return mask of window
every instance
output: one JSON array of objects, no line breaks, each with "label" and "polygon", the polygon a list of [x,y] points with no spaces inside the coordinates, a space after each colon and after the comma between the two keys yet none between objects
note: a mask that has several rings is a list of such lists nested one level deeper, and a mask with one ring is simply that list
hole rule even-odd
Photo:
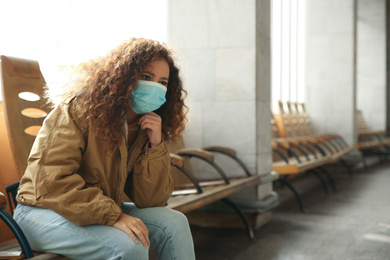
[{"label": "window", "polygon": [[305,42],[305,0],[272,0],[272,28],[271,32],[272,44],[272,110],[276,113],[278,110],[278,101],[304,102],[304,90],[305,84],[304,80]]},{"label": "window", "polygon": [[0,6],[2,13],[0,17],[0,23],[2,27],[0,47],[0,54],[22,58],[37,60],[48,85],[62,82],[59,70],[61,66],[78,63],[85,60],[106,54],[106,52],[119,45],[122,41],[131,37],[144,37],[166,42],[167,36],[167,0],[147,0],[143,1],[133,0],[120,0],[108,1],[86,0],[82,1],[66,0],[61,1],[41,0],[32,1],[28,0],[20,0],[16,1],[1,1]]}]

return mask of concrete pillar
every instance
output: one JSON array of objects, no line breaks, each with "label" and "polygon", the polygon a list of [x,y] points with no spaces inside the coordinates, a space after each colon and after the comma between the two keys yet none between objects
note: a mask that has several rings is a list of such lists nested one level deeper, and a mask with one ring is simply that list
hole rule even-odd
[{"label": "concrete pillar", "polygon": [[386,30],[386,80],[386,129],[389,133],[390,131],[390,1],[386,0],[385,4],[386,14],[385,12]]},{"label": "concrete pillar", "polygon": [[358,30],[357,53],[357,108],[361,110],[368,126],[373,130],[382,130],[386,129],[386,103],[388,99],[386,97],[386,16],[385,0],[358,0],[358,9],[357,26]]},{"label": "concrete pillar", "polygon": [[320,0],[307,1],[307,17],[306,82],[306,96],[308,111],[313,121],[313,123],[319,133],[337,133],[343,136],[350,145],[356,144],[355,116],[356,102],[355,70],[356,71],[354,56],[355,48],[355,11],[355,0],[330,0],[326,1]]},{"label": "concrete pillar", "polygon": [[[270,0],[244,0],[240,1],[232,0],[169,0],[168,5],[168,44],[180,54],[185,87],[188,91],[189,121],[184,138],[187,147],[201,147],[213,145],[220,145],[234,148],[237,152],[238,157],[242,159],[252,172],[262,176],[269,175],[272,163],[271,148],[270,107]],[[234,196],[235,200],[256,210],[265,198],[272,196],[272,183],[268,182],[256,188],[251,189]],[[203,175],[212,175],[200,163],[192,164],[194,171]],[[235,174],[239,171],[236,166],[223,162],[222,164],[230,176]]]}]

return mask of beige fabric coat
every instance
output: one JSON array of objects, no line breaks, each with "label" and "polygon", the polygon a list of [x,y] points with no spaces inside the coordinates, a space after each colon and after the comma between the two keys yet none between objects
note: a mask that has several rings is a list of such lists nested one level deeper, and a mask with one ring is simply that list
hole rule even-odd
[{"label": "beige fabric coat", "polygon": [[150,148],[148,138],[145,131],[140,130],[136,139],[128,152],[127,141],[127,123],[123,120],[122,132],[125,136],[115,151],[109,154],[105,150],[105,143],[97,138],[90,123],[81,129],[82,122],[78,122],[73,111],[72,102],[58,105],[47,117],[35,141],[29,156],[27,168],[21,182],[17,197],[19,203],[51,209],[70,221],[78,225],[98,224],[113,225],[117,220],[121,212],[122,197],[124,191],[138,207],[146,207],[163,206],[170,197],[173,189],[173,182],[169,174],[170,166],[170,159],[168,150],[165,142],[154,148]]}]

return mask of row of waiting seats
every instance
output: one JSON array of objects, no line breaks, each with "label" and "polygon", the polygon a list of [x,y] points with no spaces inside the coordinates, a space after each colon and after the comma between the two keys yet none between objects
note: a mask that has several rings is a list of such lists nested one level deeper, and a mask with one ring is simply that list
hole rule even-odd
[{"label": "row of waiting seats", "polygon": [[390,153],[390,135],[387,131],[383,130],[372,130],[368,127],[361,110],[358,110],[357,113],[358,137],[358,142],[357,147],[365,154],[371,154],[378,155],[381,160],[386,160]]},{"label": "row of waiting seats", "polygon": [[301,175],[305,173],[312,174],[318,178],[324,188],[326,193],[328,190],[328,183],[335,189],[334,179],[325,166],[336,163],[342,164],[350,175],[352,175],[353,165],[357,163],[361,157],[353,158],[351,155],[356,148],[350,145],[339,135],[334,133],[316,135],[310,117],[303,103],[279,102],[279,113],[272,115],[271,123],[272,127],[273,168],[280,176],[278,181],[292,190],[299,204],[301,211],[304,211],[303,202],[300,195],[289,180],[293,176]]}]

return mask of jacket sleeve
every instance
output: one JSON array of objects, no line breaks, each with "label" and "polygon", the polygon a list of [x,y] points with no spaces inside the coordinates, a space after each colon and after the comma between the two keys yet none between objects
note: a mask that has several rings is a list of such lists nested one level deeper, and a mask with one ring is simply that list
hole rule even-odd
[{"label": "jacket sleeve", "polygon": [[78,225],[98,224],[109,225],[113,225],[118,218],[121,212],[121,208],[110,198],[104,195],[100,188],[92,187],[85,188],[85,183],[83,178],[77,173],[80,167],[82,156],[86,143],[73,119],[70,114],[68,105],[58,105],[46,119],[35,141],[28,160],[28,166],[26,171],[30,171],[35,190],[35,194],[37,202],[50,209],[72,222]]},{"label": "jacket sleeve", "polygon": [[127,179],[125,188],[125,192],[136,205],[141,208],[152,207],[163,207],[171,196],[174,187],[170,172],[170,155],[166,144],[163,140],[161,144],[154,148],[149,148],[149,143],[147,143],[144,152],[138,158],[135,163],[134,167]]}]

